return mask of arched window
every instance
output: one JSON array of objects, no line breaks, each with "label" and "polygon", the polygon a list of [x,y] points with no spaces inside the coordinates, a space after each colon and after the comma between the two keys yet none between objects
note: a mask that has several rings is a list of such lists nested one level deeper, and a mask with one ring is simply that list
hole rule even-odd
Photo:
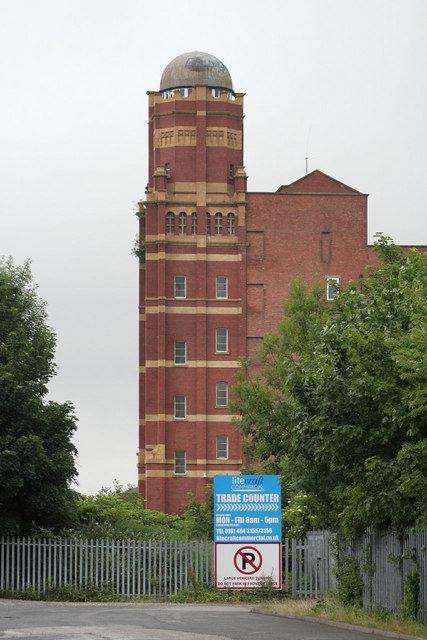
[{"label": "arched window", "polygon": [[206,215],[206,233],[208,236],[211,235],[211,216],[208,212]]},{"label": "arched window", "polygon": [[220,235],[222,234],[223,224],[223,217],[221,213],[216,213],[215,216],[215,233],[216,235]]},{"label": "arched window", "polygon": [[166,215],[166,233],[170,234],[174,234],[175,230],[175,216],[173,212],[168,212]]},{"label": "arched window", "polygon": [[227,216],[227,235],[235,235],[235,217],[234,213],[229,213]]},{"label": "arched window", "polygon": [[193,212],[191,215],[191,234],[194,235],[197,233],[197,216],[196,212]]},{"label": "arched window", "polygon": [[187,214],[184,212],[180,212],[179,215],[179,233],[182,234],[186,234],[187,232]]}]

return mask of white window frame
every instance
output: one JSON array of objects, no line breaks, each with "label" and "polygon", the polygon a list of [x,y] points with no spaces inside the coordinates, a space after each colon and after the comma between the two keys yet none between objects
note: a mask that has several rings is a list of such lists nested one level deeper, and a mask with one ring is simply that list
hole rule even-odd
[{"label": "white window frame", "polygon": [[[228,277],[226,276],[216,276],[216,299],[228,299]],[[222,291],[219,289],[222,289],[224,284],[225,284],[225,295],[222,295]],[[219,279],[224,279],[224,283],[223,281]]]},{"label": "white window frame", "polygon": [[[228,382],[221,381],[216,383],[216,407],[227,407],[228,403]],[[225,397],[224,395],[225,392]],[[224,401],[225,398],[225,403]]]},{"label": "white window frame", "polygon": [[[186,401],[186,395],[182,394],[176,394],[174,397],[174,418],[177,420],[182,420],[186,419],[187,415],[186,410],[187,412]],[[183,410],[183,415],[177,415],[182,412],[182,408]],[[183,403],[183,408],[182,407]]]},{"label": "white window frame", "polygon": [[[177,475],[186,475],[186,451],[182,450],[178,450],[174,452],[174,474]],[[183,454],[181,455],[176,455],[178,454]],[[180,469],[182,470],[177,470]]]},{"label": "white window frame", "polygon": [[[187,364],[187,345],[186,341],[180,340],[174,342],[174,364],[177,365],[183,365]],[[182,351],[182,345],[183,347],[183,352],[179,353],[180,348]],[[183,361],[178,360],[183,357]]]},{"label": "white window frame", "polygon": [[[174,298],[185,299],[186,297],[186,276],[181,275],[177,275],[175,276],[174,277]],[[182,287],[182,283],[183,284],[183,288],[184,294],[182,295],[178,295],[178,293],[181,293],[178,288]],[[178,279],[179,279],[182,278],[184,282],[179,282]]]},{"label": "white window frame", "polygon": [[[216,437],[216,459],[219,460],[228,460],[228,436],[224,435],[219,435],[217,436]],[[220,450],[224,450],[225,448],[225,454],[221,455]]]},{"label": "white window frame", "polygon": [[326,276],[326,301],[333,301],[335,297],[339,292],[339,284],[340,280],[339,276]]},{"label": "white window frame", "polygon": [[[216,329],[215,338],[215,349],[216,353],[228,353],[228,329],[224,328],[218,328]],[[223,338],[225,337],[225,348],[220,350],[219,345],[220,347],[219,342],[220,342],[219,337],[219,332],[225,332],[221,338],[221,342],[223,343],[224,342]]]}]

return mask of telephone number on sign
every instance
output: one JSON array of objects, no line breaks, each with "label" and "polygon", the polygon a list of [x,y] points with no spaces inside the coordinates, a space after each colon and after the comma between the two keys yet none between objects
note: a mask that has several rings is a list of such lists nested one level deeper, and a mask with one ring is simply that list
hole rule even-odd
[{"label": "telephone number on sign", "polygon": [[259,542],[259,543],[266,542],[280,542],[280,537],[277,535],[266,535],[264,536],[251,534],[249,535],[216,535],[216,542],[252,542],[250,543]]},{"label": "telephone number on sign", "polygon": [[245,528],[247,529],[241,528],[233,529],[229,528],[225,528],[224,530],[220,529],[220,533],[231,534],[237,533],[238,534],[255,534],[259,535],[264,534],[272,534],[273,532],[271,528],[264,528],[260,529],[254,528]]}]

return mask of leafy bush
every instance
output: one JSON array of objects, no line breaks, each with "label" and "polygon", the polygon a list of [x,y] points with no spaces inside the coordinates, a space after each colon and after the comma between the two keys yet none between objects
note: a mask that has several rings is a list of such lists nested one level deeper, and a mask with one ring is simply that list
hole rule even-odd
[{"label": "leafy bush", "polygon": [[282,526],[283,536],[299,540],[305,537],[307,531],[318,528],[319,518],[315,513],[315,509],[313,506],[313,497],[301,492],[295,494],[288,500],[288,504],[282,510]]},{"label": "leafy bush", "polygon": [[79,519],[81,523],[79,534],[85,533],[85,537],[102,538],[133,538],[156,539],[171,539],[182,538],[183,525],[178,515],[170,515],[151,510],[145,509],[145,501],[139,494],[132,490],[125,490],[116,482],[113,489],[103,489],[95,496],[86,497],[77,501],[76,506]]},{"label": "leafy bush", "polygon": [[208,484],[205,489],[201,499],[197,499],[190,492],[188,495],[187,503],[183,509],[181,516],[185,533],[189,540],[213,540],[213,531],[214,527],[213,516],[214,511],[213,494],[213,484]]}]

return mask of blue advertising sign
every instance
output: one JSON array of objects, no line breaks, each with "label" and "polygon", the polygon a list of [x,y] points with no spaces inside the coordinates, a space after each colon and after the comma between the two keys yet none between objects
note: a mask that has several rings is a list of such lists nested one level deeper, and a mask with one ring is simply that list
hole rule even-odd
[{"label": "blue advertising sign", "polygon": [[281,488],[279,475],[237,475],[233,476],[214,476],[214,542],[258,542],[262,543],[281,542]]}]

